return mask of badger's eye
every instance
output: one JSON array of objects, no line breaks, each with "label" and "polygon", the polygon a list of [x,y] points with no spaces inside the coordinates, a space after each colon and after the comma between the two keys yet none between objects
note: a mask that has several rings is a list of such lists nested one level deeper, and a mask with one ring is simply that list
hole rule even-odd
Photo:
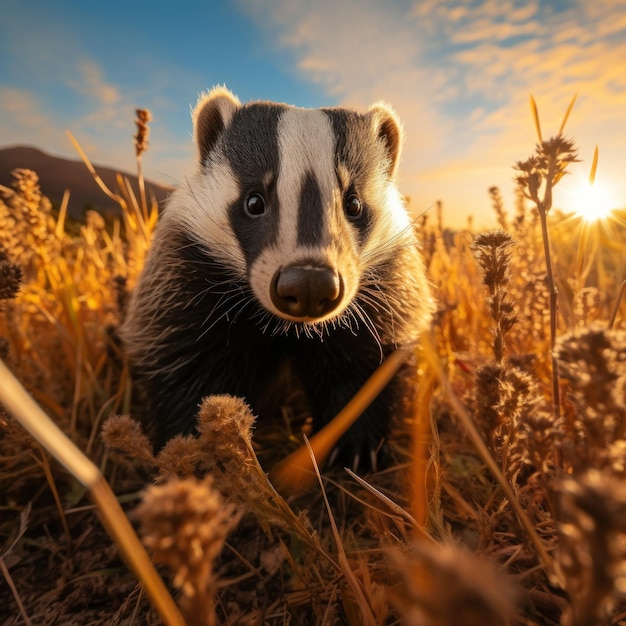
[{"label": "badger's eye", "polygon": [[354,194],[352,194],[345,200],[345,210],[348,217],[354,219],[360,217],[363,209],[362,204],[358,197]]},{"label": "badger's eye", "polygon": [[265,201],[262,195],[258,193],[252,193],[246,197],[244,201],[244,210],[247,216],[255,218],[259,217],[264,214],[266,210],[266,206]]}]

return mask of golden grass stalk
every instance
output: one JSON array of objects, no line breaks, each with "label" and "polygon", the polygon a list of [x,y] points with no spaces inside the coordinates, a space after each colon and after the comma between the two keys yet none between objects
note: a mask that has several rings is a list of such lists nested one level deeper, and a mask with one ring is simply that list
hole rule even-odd
[{"label": "golden grass stalk", "polygon": [[28,503],[22,511],[20,515],[20,526],[18,531],[10,543],[4,546],[0,555],[0,569],[12,593],[17,605],[21,616],[27,626],[34,626],[30,618],[22,601],[9,570],[5,562],[5,557],[11,553],[27,529],[28,521],[31,511],[31,503]]},{"label": "golden grass stalk", "polygon": [[125,202],[123,198],[110,190],[98,174],[80,145],[69,129],[66,133],[71,142],[88,169],[95,181],[103,192],[122,207],[125,207]]},{"label": "golden grass stalk", "polygon": [[622,302],[626,293],[626,280],[622,284],[611,315],[609,325],[609,329],[613,329]]},{"label": "golden grass stalk", "polygon": [[316,477],[319,483],[326,508],[328,513],[332,531],[337,547],[337,555],[339,564],[348,584],[353,592],[361,612],[363,623],[372,626],[377,626],[377,622],[371,607],[365,596],[360,584],[350,566],[332,510],[327,496],[313,449],[306,435],[304,441]]},{"label": "golden grass stalk", "polygon": [[[572,99],[567,109],[560,127],[559,130],[559,135],[563,134],[567,121],[577,99],[577,94],[575,94]],[[535,109],[535,115],[537,115],[536,108]]]},{"label": "golden grass stalk", "polygon": [[144,220],[148,222],[148,216],[146,195],[142,164],[142,155],[148,148],[149,127],[148,125],[152,118],[150,111],[146,109],[136,109],[136,118],[135,123],[137,127],[137,132],[134,136],[136,153],[137,173],[138,183],[140,192],[141,206],[143,213]]},{"label": "golden grass stalk", "polygon": [[530,99],[530,104],[532,112],[538,139],[541,144],[542,138],[540,122],[537,106],[533,96],[531,94]]},{"label": "golden grass stalk", "polygon": [[[581,223],[581,228],[578,245],[577,258],[577,286],[578,290],[584,289],[587,277],[592,268],[599,250],[600,243],[597,230],[593,229],[594,224],[588,224],[583,220]],[[593,186],[595,182],[599,154],[598,147],[596,144],[589,177],[589,185]],[[590,240],[591,238],[591,253],[587,254]]]},{"label": "golden grass stalk", "polygon": [[[141,154],[147,148],[147,143],[137,144],[137,135],[135,135],[140,201],[138,202],[128,179],[117,173],[116,180],[120,193],[115,193],[108,188],[97,172],[78,142],[70,132],[66,131],[70,140],[96,183],[106,195],[117,203],[122,210],[122,217],[125,228],[125,235],[132,251],[131,257],[128,261],[141,266],[149,245],[151,237],[158,220],[158,204],[152,195],[149,208],[147,201],[141,163]],[[141,142],[147,141],[145,134]]]},{"label": "golden grass stalk", "polygon": [[344,468],[348,475],[356,481],[359,485],[367,490],[382,502],[394,513],[405,519],[411,526],[415,530],[424,538],[431,539],[424,528],[424,523],[418,520],[412,515],[394,501],[364,479],[348,468]]},{"label": "golden grass stalk", "polygon": [[599,152],[597,144],[595,147],[589,179],[589,184],[592,185],[595,183],[596,172],[597,168]]},{"label": "golden grass stalk", "polygon": [[392,352],[370,377],[361,388],[332,421],[318,432],[304,445],[299,448],[275,467],[270,474],[270,479],[279,491],[294,494],[302,492],[311,486],[314,481],[313,467],[311,463],[310,448],[319,463],[325,460],[339,439],[358,418],[384,388],[407,358],[412,354],[412,349],[402,348]]},{"label": "golden grass stalk", "polygon": [[[578,161],[575,144],[560,134],[546,141],[540,141],[533,155],[525,161],[516,162],[515,168],[522,173],[516,176],[516,180],[525,197],[531,200],[536,206],[540,219],[549,294],[551,351],[554,350],[557,332],[557,310],[558,292],[555,278],[547,219],[553,203],[553,188],[567,172],[567,166],[571,163]],[[557,420],[561,414],[560,390],[557,359],[552,355],[552,389],[554,414]],[[531,96],[531,107],[539,137],[540,136],[539,119],[535,101]],[[570,105],[561,126],[563,128],[575,99]]]},{"label": "golden grass stalk", "polygon": [[70,194],[70,190],[66,189],[63,196],[59,211],[59,213],[55,227],[55,236],[59,241],[62,240],[63,236],[65,232],[65,224]]},{"label": "golden grass stalk", "polygon": [[11,591],[18,607],[21,616],[27,626],[34,626],[25,609],[13,580],[3,558],[0,556],[0,570],[4,576],[5,580]]},{"label": "golden grass stalk", "polygon": [[32,436],[51,454],[79,481],[89,490],[97,505],[108,532],[118,545],[137,577],[143,582],[154,605],[165,623],[169,626],[184,626],[185,623],[171,596],[153,566],[143,546],[134,531],[109,485],[99,470],[41,409],[2,361],[0,359],[0,401]]},{"label": "golden grass stalk", "polygon": [[458,419],[468,435],[478,454],[500,486],[514,511],[520,523],[527,533],[537,552],[539,558],[553,582],[563,587],[562,575],[557,565],[548,553],[534,526],[518,500],[511,486],[486,446],[471,417],[454,391],[451,384],[441,368],[434,347],[426,338],[424,345],[424,354],[434,371],[446,394],[446,397]]},{"label": "golden grass stalk", "polygon": [[431,417],[430,410],[435,384],[435,372],[424,362],[424,372],[421,377],[416,402],[411,441],[411,449],[413,462],[412,471],[412,480],[411,509],[417,524],[414,528],[420,535],[427,536],[426,527],[429,511],[427,482],[428,466],[430,458],[429,450]]},{"label": "golden grass stalk", "polygon": [[[538,205],[540,217],[548,284],[550,303],[550,328],[551,350],[554,350],[557,332],[557,318],[558,292],[555,279],[551,252],[547,222],[547,214],[550,207],[546,208],[546,204]],[[558,419],[561,413],[558,362],[556,358],[552,357],[552,382],[553,402],[555,418]]]}]

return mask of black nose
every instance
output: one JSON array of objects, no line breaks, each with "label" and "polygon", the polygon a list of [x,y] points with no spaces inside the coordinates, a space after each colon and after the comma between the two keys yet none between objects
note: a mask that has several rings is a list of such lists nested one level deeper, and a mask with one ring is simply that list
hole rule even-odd
[{"label": "black nose", "polygon": [[313,319],[323,317],[335,309],[342,300],[343,292],[343,282],[337,271],[328,267],[300,266],[289,266],[276,272],[271,282],[270,291],[271,300],[279,311],[292,317]]}]

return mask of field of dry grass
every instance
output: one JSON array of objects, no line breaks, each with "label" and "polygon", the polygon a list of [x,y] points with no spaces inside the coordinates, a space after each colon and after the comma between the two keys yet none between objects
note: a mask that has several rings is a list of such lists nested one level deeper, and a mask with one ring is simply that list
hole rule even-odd
[{"label": "field of dry grass", "polygon": [[[626,624],[626,318],[620,292],[626,273],[626,211],[590,224],[553,210],[550,193],[576,156],[575,146],[560,134],[539,144],[531,157],[515,165],[519,201],[507,211],[496,188],[488,190],[499,229],[488,233],[445,230],[445,206],[418,221],[428,268],[438,296],[438,314],[419,354],[420,391],[412,412],[397,420],[389,444],[391,465],[361,478],[340,470],[325,472],[300,494],[277,493],[266,472],[301,444],[306,417],[293,410],[251,433],[254,419],[245,404],[229,398],[209,398],[200,409],[199,438],[176,437],[155,457],[132,414],[131,385],[115,334],[159,216],[143,187],[135,191],[120,177],[115,197],[123,210],[122,222],[109,224],[92,212],[84,224],[66,225],[64,210],[53,210],[31,171],[16,171],[13,189],[0,189],[0,356],[37,402],[103,474],[159,568],[187,625],[318,624],[441,626]],[[137,574],[106,531],[90,492],[0,407],[0,624],[158,624],[161,620]],[[141,129],[139,119],[138,164],[143,150]]]}]

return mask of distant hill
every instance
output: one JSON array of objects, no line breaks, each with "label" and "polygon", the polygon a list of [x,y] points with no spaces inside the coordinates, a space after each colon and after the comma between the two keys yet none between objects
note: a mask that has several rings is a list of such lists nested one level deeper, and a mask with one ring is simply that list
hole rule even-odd
[{"label": "distant hill", "polygon": [[[17,168],[26,168],[35,171],[39,178],[42,191],[56,206],[60,205],[65,190],[70,189],[68,214],[75,219],[81,219],[84,215],[85,209],[89,208],[105,213],[119,213],[119,206],[101,191],[82,161],[76,161],[50,155],[34,147],[14,146],[0,149],[0,184],[10,188],[14,179],[10,173]],[[112,191],[117,192],[116,175],[118,171],[107,167],[94,165],[96,170],[106,184]],[[147,192],[152,192],[161,205],[173,188],[146,181]],[[138,195],[137,176],[123,172],[119,172],[129,179],[136,194]]]}]

